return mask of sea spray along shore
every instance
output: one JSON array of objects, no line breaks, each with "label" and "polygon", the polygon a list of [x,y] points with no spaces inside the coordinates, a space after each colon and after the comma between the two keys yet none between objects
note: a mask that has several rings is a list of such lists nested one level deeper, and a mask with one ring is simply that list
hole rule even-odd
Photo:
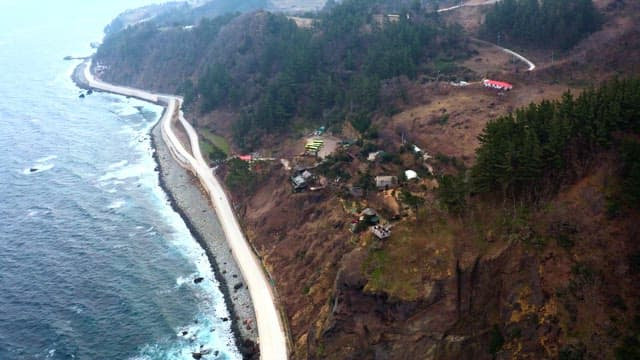
[{"label": "sea spray along shore", "polygon": [[[258,351],[257,343],[258,337],[256,319],[249,292],[219,223],[216,214],[194,175],[179,165],[173,158],[162,137],[159,121],[153,128],[151,132],[152,144],[155,150],[154,157],[158,165],[158,173],[161,186],[166,193],[175,211],[180,214],[193,236],[205,250],[221,288],[228,309],[231,316],[231,327],[236,337],[237,346],[245,358],[257,357]],[[72,77],[77,86],[84,89],[90,89],[83,73],[88,62],[84,62],[74,69]]]}]

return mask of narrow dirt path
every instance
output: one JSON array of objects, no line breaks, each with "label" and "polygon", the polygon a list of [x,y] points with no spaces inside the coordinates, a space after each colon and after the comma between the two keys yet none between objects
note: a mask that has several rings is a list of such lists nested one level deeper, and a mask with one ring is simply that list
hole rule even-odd
[{"label": "narrow dirt path", "polygon": [[[528,71],[532,71],[536,69],[536,65],[531,61],[522,55],[514,51],[489,42],[477,39],[473,39],[479,42],[485,43],[499,48],[503,51],[515,57],[521,61],[527,64],[528,68],[527,72]],[[446,12],[458,9],[464,7],[470,7],[491,5],[501,0],[490,0],[483,2],[472,2],[474,1],[464,3],[454,6],[442,9],[437,10],[438,13]]]}]

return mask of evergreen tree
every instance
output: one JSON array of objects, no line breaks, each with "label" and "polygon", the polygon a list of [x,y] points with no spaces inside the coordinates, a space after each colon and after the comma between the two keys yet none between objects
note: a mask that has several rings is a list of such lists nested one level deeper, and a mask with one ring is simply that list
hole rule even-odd
[{"label": "evergreen tree", "polygon": [[587,35],[598,30],[602,22],[600,16],[591,0],[503,0],[496,3],[487,14],[481,29],[481,35],[490,41],[498,41],[502,43],[545,48],[553,48],[566,49],[570,48]]}]

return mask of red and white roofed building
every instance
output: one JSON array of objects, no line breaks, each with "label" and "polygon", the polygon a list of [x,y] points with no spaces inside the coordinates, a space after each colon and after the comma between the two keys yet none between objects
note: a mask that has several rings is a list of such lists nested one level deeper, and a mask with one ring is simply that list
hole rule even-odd
[{"label": "red and white roofed building", "polygon": [[488,79],[484,79],[482,84],[486,87],[492,88],[500,90],[504,90],[507,91],[512,89],[513,85],[509,83],[505,82],[492,80]]}]

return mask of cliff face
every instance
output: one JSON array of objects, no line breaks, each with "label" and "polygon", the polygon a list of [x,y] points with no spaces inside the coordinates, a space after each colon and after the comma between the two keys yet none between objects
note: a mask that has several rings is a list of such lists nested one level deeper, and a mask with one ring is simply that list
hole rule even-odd
[{"label": "cliff face", "polygon": [[[400,138],[427,145],[430,153],[440,155],[434,165],[438,173],[447,173],[463,159],[467,166],[473,162],[476,140],[488,120],[534,101],[558,97],[570,84],[591,82],[594,76],[604,79],[614,73],[637,74],[637,57],[627,55],[638,53],[637,27],[620,15],[638,7],[629,1],[604,0],[597,3],[610,11],[612,21],[560,61],[539,62],[536,73],[515,74],[510,59],[497,75],[519,85],[509,94],[488,93],[480,87],[455,88],[444,82],[399,77],[386,81],[379,94],[389,105],[370,116],[376,131],[358,134],[347,121],[341,129],[343,139],[365,138],[345,151],[348,156],[332,162],[325,175],[330,180],[326,189],[293,194],[289,179],[292,173],[277,162],[258,162],[252,165],[252,188],[234,192],[233,199],[246,232],[273,279],[291,329],[296,359],[469,359],[614,358],[621,347],[636,352],[640,321],[634,320],[639,310],[640,228],[637,210],[616,211],[611,195],[619,186],[619,155],[605,152],[593,158],[557,195],[529,206],[516,202],[473,198],[469,216],[450,216],[435,201],[433,179],[403,186],[425,200],[414,209],[403,205],[398,192],[370,192],[360,199],[353,199],[335,179],[366,184],[366,176],[397,173],[408,168],[426,172],[422,158],[406,151],[376,163],[364,161],[370,150],[398,151]],[[188,79],[195,81],[213,64],[221,64],[248,92],[247,99],[258,99],[267,81],[256,71],[266,48],[264,33],[269,15],[262,12],[212,22],[192,33],[184,29],[136,32],[134,43],[113,41],[95,59],[110,67],[102,74],[105,80],[174,93]],[[357,210],[373,206],[388,218],[398,216],[390,238],[380,241],[367,232],[355,234],[349,230]],[[293,122],[296,133],[286,137],[272,135],[273,148],[263,149],[293,161],[304,147],[300,123]],[[480,55],[468,66],[495,69],[491,52],[479,47]],[[233,115],[223,122],[217,114],[212,121],[216,130],[232,127]],[[278,69],[276,62],[265,73]],[[317,92],[308,98],[317,101]]]},{"label": "cliff face", "polygon": [[101,65],[98,72],[104,80],[120,84],[151,89],[162,92],[181,93],[183,84],[189,80],[194,82],[206,72],[210,65],[215,64],[223,65],[230,75],[239,82],[249,82],[249,87],[259,88],[254,75],[259,71],[257,64],[265,51],[264,34],[269,15],[266,11],[236,16],[231,15],[209,20],[202,25],[191,29],[176,27],[158,30],[158,24],[151,23],[112,34],[97,51],[93,62]]},{"label": "cliff face", "polygon": [[[444,219],[426,207],[404,233],[403,225],[397,225],[391,238],[379,243],[367,234],[355,235],[348,232],[349,217],[336,197],[325,193],[292,194],[282,167],[274,166],[253,194],[237,194],[234,199],[243,204],[243,224],[267,267],[275,275],[276,287],[287,312],[295,345],[294,358],[325,359],[444,359],[555,358],[573,354],[579,358],[611,358],[620,338],[629,331],[640,293],[637,283],[639,274],[633,270],[628,254],[638,253],[640,228],[634,221],[638,214],[632,213],[613,219],[606,215],[605,189],[614,177],[611,158],[603,160],[603,168],[573,185],[545,206],[527,217],[528,221],[513,225],[505,232],[497,225],[514,214],[501,214],[486,220],[495,224],[476,231],[461,230],[456,219]],[[397,256],[398,247],[409,247],[415,255]],[[457,235],[442,242],[444,228],[451,230]],[[384,265],[373,271],[374,263],[384,253]],[[402,289],[400,281],[408,282],[412,286]],[[569,248],[563,241],[574,243]],[[447,227],[438,225],[447,220]]]}]

